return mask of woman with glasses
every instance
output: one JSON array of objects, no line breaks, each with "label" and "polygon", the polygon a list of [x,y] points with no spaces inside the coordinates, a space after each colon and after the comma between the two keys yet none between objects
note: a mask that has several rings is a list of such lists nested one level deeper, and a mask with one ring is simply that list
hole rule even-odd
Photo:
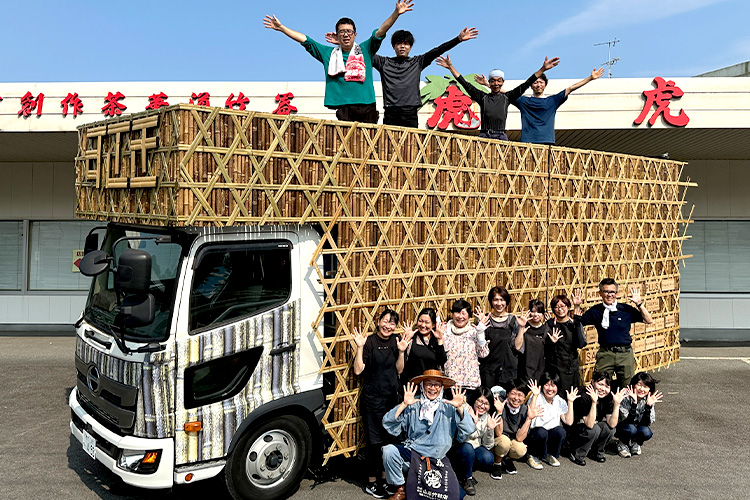
[{"label": "woman with glasses", "polygon": [[554,297],[551,301],[550,306],[554,316],[547,321],[550,332],[545,340],[545,371],[559,374],[560,380],[558,389],[561,394],[579,385],[579,361],[578,350],[585,347],[587,343],[581,323],[570,316],[571,302],[566,295],[562,294]]}]

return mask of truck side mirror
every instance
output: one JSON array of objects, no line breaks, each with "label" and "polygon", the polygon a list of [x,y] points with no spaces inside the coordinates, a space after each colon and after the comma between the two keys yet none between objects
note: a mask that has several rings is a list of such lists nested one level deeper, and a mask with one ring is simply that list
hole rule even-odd
[{"label": "truck side mirror", "polygon": [[95,250],[86,253],[79,263],[79,270],[84,276],[91,277],[96,276],[109,269],[111,259],[107,254],[107,253],[101,250]]},{"label": "truck side mirror", "polygon": [[122,300],[119,313],[116,322],[127,328],[133,328],[148,325],[154,321],[155,315],[155,300],[152,294],[148,293],[146,294],[138,294],[128,295]]},{"label": "truck side mirror", "polygon": [[146,294],[149,290],[151,279],[151,271],[152,263],[150,254],[143,250],[128,248],[123,251],[119,257],[117,268],[115,272],[115,288],[126,294]]},{"label": "truck side mirror", "polygon": [[88,255],[91,252],[99,250],[98,235],[92,232],[86,236],[84,247],[84,255]]}]

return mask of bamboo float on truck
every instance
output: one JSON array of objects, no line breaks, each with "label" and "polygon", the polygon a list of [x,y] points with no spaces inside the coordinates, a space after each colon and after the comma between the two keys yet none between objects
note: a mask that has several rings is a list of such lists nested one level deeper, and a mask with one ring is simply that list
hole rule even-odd
[{"label": "bamboo float on truck", "polygon": [[[679,229],[691,219],[683,215],[684,192],[691,183],[680,179],[682,162],[551,146],[514,143],[418,129],[329,121],[182,104],[80,127],[79,154],[77,158],[77,217],[86,219],[166,226],[312,224],[323,234],[311,266],[325,290],[322,307],[312,328],[317,332],[325,317],[333,319],[333,328],[322,328],[318,339],[325,348],[321,371],[336,380],[323,423],[334,441],[325,457],[355,454],[362,444],[358,404],[358,381],[351,368],[355,349],[350,330],[353,324],[372,325],[382,306],[396,308],[404,319],[414,319],[421,307],[434,306],[444,317],[453,301],[463,297],[486,308],[486,293],[491,286],[507,285],[512,297],[511,310],[520,312],[532,297],[547,303],[555,295],[583,288],[586,308],[599,301],[596,286],[604,276],[616,277],[622,294],[630,285],[642,288],[655,324],[633,326],[636,370],[654,370],[679,360],[679,267],[685,233]],[[597,345],[593,327],[587,329],[588,346],[580,351],[582,379],[591,377]],[[335,273],[327,274],[318,264],[320,255],[336,262]]]}]

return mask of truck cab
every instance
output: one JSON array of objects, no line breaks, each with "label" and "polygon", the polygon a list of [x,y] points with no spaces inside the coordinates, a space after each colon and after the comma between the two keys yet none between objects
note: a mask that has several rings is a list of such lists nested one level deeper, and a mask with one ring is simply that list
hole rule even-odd
[{"label": "truck cab", "polygon": [[311,225],[162,228],[111,223],[90,233],[80,271],[93,277],[86,307],[77,323],[75,362],[78,381],[70,396],[71,431],[88,454],[122,478],[126,483],[145,488],[164,488],[212,477],[224,471],[230,492],[236,498],[282,498],[295,490],[312,458],[322,453],[320,421],[324,408],[321,350],[314,328],[323,300],[323,289],[311,263],[321,238]]}]

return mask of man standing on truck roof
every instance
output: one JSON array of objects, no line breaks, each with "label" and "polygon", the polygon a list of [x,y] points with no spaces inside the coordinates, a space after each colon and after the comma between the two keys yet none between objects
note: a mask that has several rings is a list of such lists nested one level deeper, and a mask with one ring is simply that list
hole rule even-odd
[{"label": "man standing on truck roof", "polygon": [[[392,36],[391,41],[396,57],[387,57],[379,55],[374,55],[372,61],[373,67],[380,72],[383,91],[384,109],[384,124],[411,127],[418,127],[418,111],[422,104],[420,93],[420,82],[421,72],[434,61],[436,57],[462,42],[476,38],[478,34],[478,29],[465,27],[458,36],[420,55],[409,57],[410,52],[414,44],[414,35],[408,30],[398,30]],[[338,43],[335,33],[326,33],[326,40],[334,44]]]},{"label": "man standing on truck roof", "polygon": [[453,76],[464,88],[470,97],[480,105],[481,121],[480,137],[504,140],[508,140],[506,133],[507,112],[509,104],[514,102],[539,78],[544,76],[544,72],[555,67],[560,59],[556,57],[552,59],[545,58],[543,65],[523,83],[507,93],[501,89],[504,82],[504,73],[498,69],[493,69],[489,74],[489,82],[483,75],[475,77],[476,82],[490,88],[490,93],[486,93],[470,84],[454,67],[448,54],[446,56],[437,58],[437,64],[449,70]]},{"label": "man standing on truck roof", "polygon": [[326,70],[326,83],[324,103],[326,107],[336,109],[337,120],[377,123],[379,114],[376,107],[372,71],[372,58],[379,48],[387,32],[401,14],[412,10],[413,0],[399,0],[393,12],[377,30],[373,31],[372,36],[360,44],[354,43],[357,35],[354,20],[345,17],[340,19],[336,24],[337,47],[325,46],[305,35],[286,27],[273,15],[266,15],[263,21],[266,28],[282,32],[290,38],[300,43],[312,56],[320,61]]},{"label": "man standing on truck roof", "polygon": [[542,74],[531,85],[533,97],[525,96],[520,97],[512,103],[520,109],[522,122],[521,142],[555,145],[555,129],[554,122],[557,109],[566,101],[571,92],[602,76],[604,71],[603,67],[598,70],[594,68],[589,76],[554,95],[546,98],[543,95],[548,82],[546,75]]}]

